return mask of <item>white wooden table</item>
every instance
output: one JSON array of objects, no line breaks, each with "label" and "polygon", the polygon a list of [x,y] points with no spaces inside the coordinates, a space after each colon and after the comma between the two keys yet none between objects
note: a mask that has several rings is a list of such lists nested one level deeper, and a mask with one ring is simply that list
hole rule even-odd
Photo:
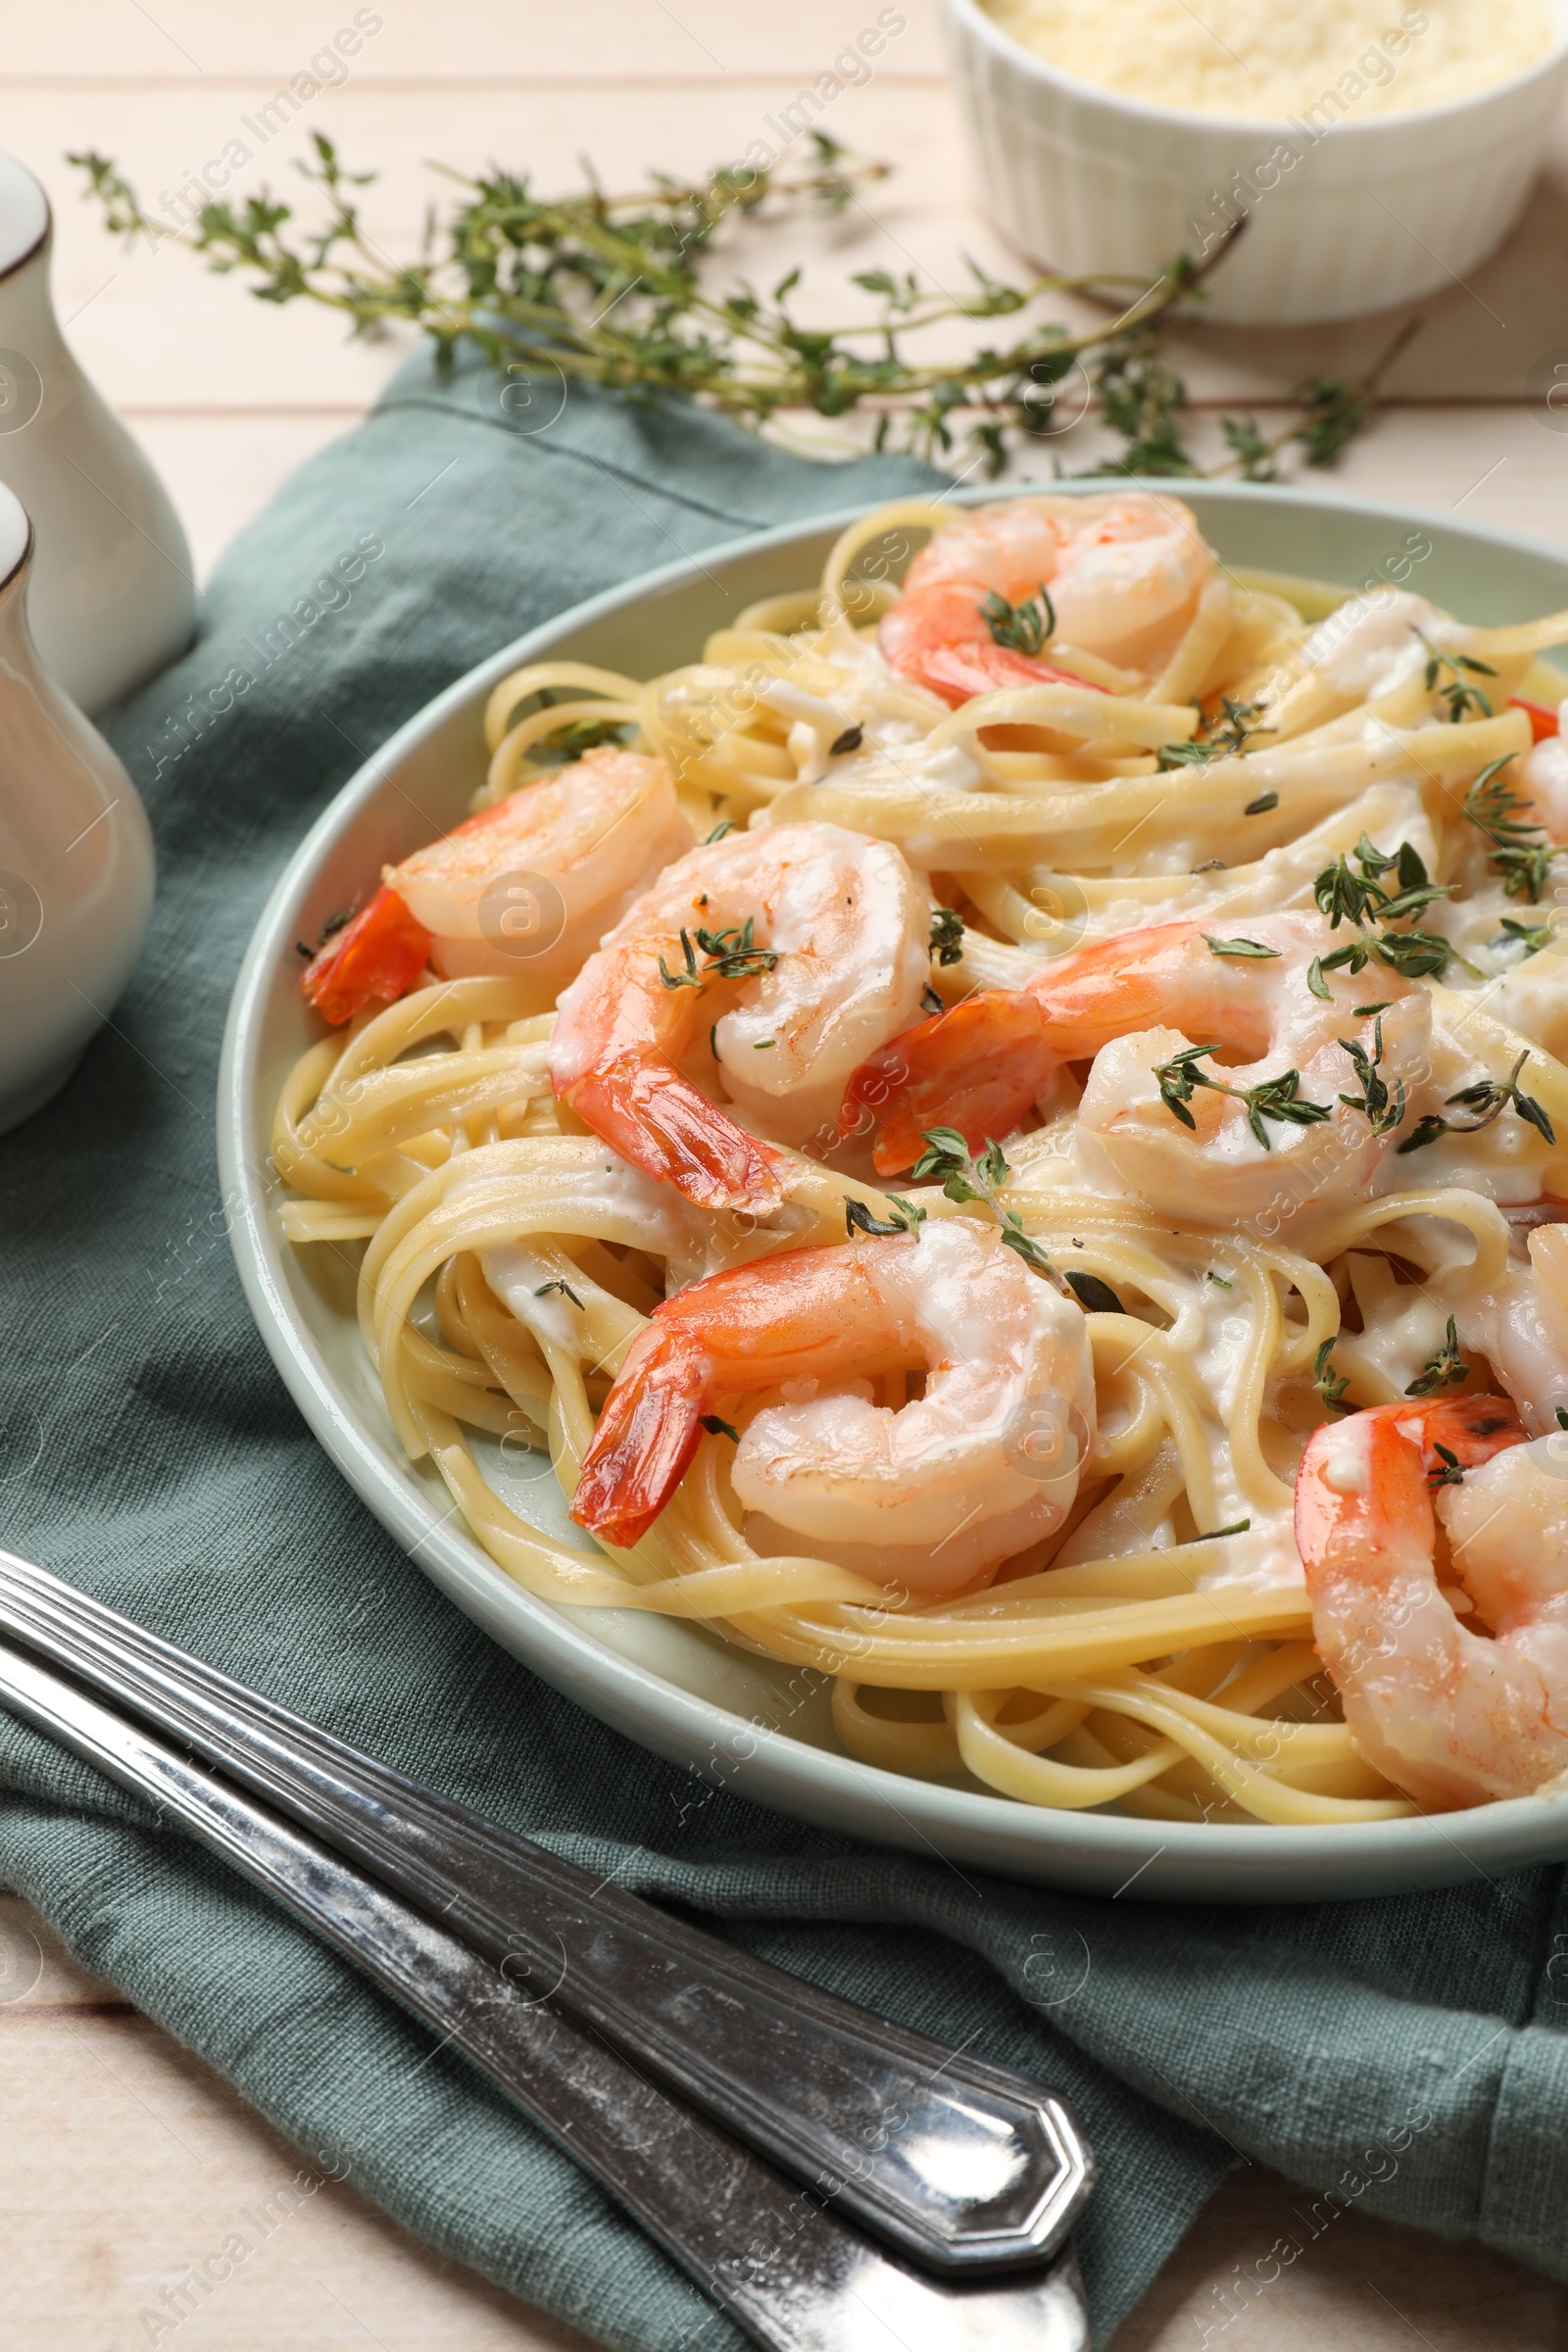
[{"label": "white wooden table", "polygon": [[[7,2352],[128,2352],[162,2336],[141,2318],[248,2214],[281,2216],[228,2281],[179,2322],[180,2352],[540,2351],[581,2340],[403,2237],[345,2187],[329,2187],[284,2215],[297,2159],[211,2072],[60,1954],[22,1903],[0,1898],[0,2339]],[[115,245],[85,206],[64,153],[93,147],[116,157],[155,205],[241,130],[354,17],[349,1],[52,0],[8,18],[0,140],[41,175],[57,204],[59,308],[81,359],[150,449],[185,519],[201,570],[299,462],[352,425],[375,395],[401,346],[349,345],[333,318],[259,305],[178,253]],[[423,162],[526,168],[544,188],[573,180],[585,153],[612,187],[634,185],[648,166],[695,174],[737,156],[876,13],[864,0],[793,0],[788,10],[738,9],[713,0],[600,0],[572,9],[537,0],[379,0],[380,23],[336,86],[310,99],[233,183],[286,188],[309,130],[326,128],[354,167],[381,169],[366,217],[389,253],[411,248],[430,187]],[[1224,2352],[1287,2352],[1354,2343],[1360,2352],[1539,2352],[1568,2343],[1568,2293],[1507,2261],[1349,2214],[1254,2301],[1229,2290],[1283,2230],[1298,2191],[1255,2169],[1227,2182],[1144,2306],[1119,2331],[1114,2352],[1169,2352],[1223,2341]],[[1530,363],[1568,342],[1568,136],[1524,223],[1494,262],[1425,305],[1426,328],[1392,373],[1387,409],[1337,473],[1347,485],[1568,543],[1568,438],[1546,431],[1524,391]],[[1020,269],[972,207],[929,0],[901,0],[908,21],[864,87],[846,91],[823,120],[835,137],[899,164],[900,173],[836,224],[790,232],[767,247],[758,274],[806,259],[824,316],[851,270],[911,268],[952,286],[966,251],[1006,274]],[[1387,318],[1285,335],[1195,328],[1183,340],[1200,446],[1213,446],[1220,410],[1254,408],[1266,425],[1302,375],[1364,370],[1398,321]]]}]

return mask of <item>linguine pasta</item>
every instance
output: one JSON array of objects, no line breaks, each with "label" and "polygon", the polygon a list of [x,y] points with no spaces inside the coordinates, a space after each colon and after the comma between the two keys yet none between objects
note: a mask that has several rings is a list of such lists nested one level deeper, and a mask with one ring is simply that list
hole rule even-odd
[{"label": "linguine pasta", "polygon": [[[1437,1122],[1420,1148],[1336,1163],[1336,1130],[1262,1127],[1262,1190],[1241,1217],[1199,1189],[1151,1198],[1084,1150],[1088,1056],[1065,1068],[1006,1136],[996,1194],[876,1174],[863,1126],[781,1145],[782,1204],[760,1212],[703,1206],[624,1161],[557,1098],[548,1063],[559,981],[531,977],[527,955],[423,984],[311,1047],[282,1089],[272,1142],[290,1243],[357,1258],[360,1325],[405,1452],[432,1461],[490,1559],[543,1601],[651,1611],[705,1623],[741,1647],[831,1680],[833,1725],[851,1754],[894,1772],[971,1779],[1024,1803],[1196,1821],[1325,1824],[1393,1818],[1421,1808],[1362,1752],[1319,1660],[1291,1513],[1301,1446],[1330,1414],[1446,1387],[1506,1391],[1545,1419],[1568,1393],[1568,1268],[1549,1243],[1568,1183],[1568,1007],[1553,925],[1556,815],[1531,745],[1562,684],[1538,657],[1568,636],[1568,615],[1508,628],[1464,627],[1392,588],[1347,603],[1204,564],[1188,613],[1152,661],[1116,659],[1069,635],[1067,577],[1042,662],[1057,674],[947,700],[878,652],[877,624],[901,604],[893,573],[954,511],[910,500],[869,514],[843,533],[816,587],[755,604],[684,667],[648,680],[548,660],[506,678],[489,700],[487,808],[547,777],[592,734],[663,760],[695,836],[821,821],[896,845],[943,910],[928,990],[947,1009],[1025,982],[1085,945],[1181,921],[1235,958],[1280,955],[1249,931],[1351,898],[1332,936],[1366,949],[1360,994],[1429,999],[1432,1044],[1400,1102],[1399,1142]],[[758,1532],[731,1479],[737,1442],[771,1393],[721,1402],[673,1496],[635,1544],[564,1544],[527,1516],[528,1477],[552,1474],[571,1498],[610,1387],[658,1303],[702,1276],[900,1226],[911,1216],[1009,1224],[1036,1246],[1084,1308],[1096,1404],[1070,1509],[1049,1535],[972,1587],[936,1598]],[[894,1411],[922,1393],[919,1369],[875,1370],[866,1393]],[[1435,1571],[1460,1616],[1476,1623],[1459,1572],[1440,1554]],[[1379,1117],[1376,1057],[1350,1119]],[[716,1044],[697,1082],[724,1102]]]}]

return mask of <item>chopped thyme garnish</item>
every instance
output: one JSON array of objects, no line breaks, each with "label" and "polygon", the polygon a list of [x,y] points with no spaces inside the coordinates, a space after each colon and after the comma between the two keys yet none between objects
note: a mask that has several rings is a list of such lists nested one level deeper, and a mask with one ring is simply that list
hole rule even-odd
[{"label": "chopped thyme garnish", "polygon": [[940,1178],[946,1196],[955,1202],[984,1201],[998,1221],[1003,1244],[1016,1252],[1034,1270],[1065,1295],[1073,1296],[1066,1281],[1038,1243],[1027,1234],[1017,1213],[1001,1202],[998,1196],[1012,1172],[997,1141],[987,1138],[984,1152],[972,1155],[961,1132],[938,1126],[921,1134],[926,1147],[910,1173],[914,1182]]},{"label": "chopped thyme garnish", "polygon": [[[663,987],[672,990],[687,987],[700,990],[710,981],[754,978],[772,970],[780,959],[780,952],[754,946],[755,916],[748,916],[743,926],[712,931],[700,927],[692,934],[683,929],[679,933],[685,967],[671,974],[661,952],[658,965]],[[696,950],[700,949],[707,960],[700,971]]]},{"label": "chopped thyme garnish", "polygon": [[1248,1089],[1237,1089],[1198,1069],[1197,1062],[1220,1050],[1214,1044],[1187,1048],[1153,1069],[1164,1106],[1185,1126],[1196,1131],[1196,1121],[1188,1105],[1199,1087],[1214,1091],[1244,1102],[1251,1132],[1265,1151],[1272,1149],[1264,1120],[1305,1126],[1330,1118],[1331,1108],[1298,1097],[1299,1073],[1293,1068]]},{"label": "chopped thyme garnish", "polygon": [[1348,1378],[1336,1372],[1331,1358],[1337,1342],[1332,1336],[1322,1342],[1315,1352],[1313,1385],[1331,1409],[1347,1413],[1354,1408],[1342,1402],[1349,1387]]},{"label": "chopped thyme garnish", "polygon": [[1434,1489],[1462,1483],[1464,1474],[1457,1457],[1451,1450],[1440,1444],[1436,1444],[1434,1448],[1443,1466],[1430,1474],[1429,1483]]},{"label": "chopped thyme garnish", "polygon": [[987,592],[979,608],[994,643],[1031,658],[1038,657],[1056,628],[1055,615],[1048,589],[1040,582],[1036,596],[1014,605],[997,592]]},{"label": "chopped thyme garnish", "polygon": [[961,918],[956,909],[939,906],[931,911],[929,949],[940,966],[950,966],[961,961],[963,954],[963,926]]},{"label": "chopped thyme garnish", "polygon": [[1454,1316],[1447,1317],[1445,1342],[1428,1360],[1421,1373],[1405,1389],[1405,1395],[1412,1397],[1425,1397],[1443,1386],[1463,1384],[1471,1368],[1460,1357]]},{"label": "chopped thyme garnish", "polygon": [[[1550,841],[1543,825],[1520,820],[1519,811],[1528,806],[1500,774],[1516,756],[1511,754],[1490,762],[1476,777],[1463,803],[1463,813],[1493,844],[1488,862],[1500,879],[1505,897],[1538,904],[1546,885],[1553,860],[1565,851]],[[1504,930],[1519,930],[1504,918]]]},{"label": "chopped thyme garnish", "polygon": [[1547,1113],[1538,1101],[1520,1090],[1516,1081],[1529,1055],[1528,1048],[1518,1055],[1506,1081],[1480,1080],[1446,1098],[1446,1103],[1477,1114],[1465,1121],[1451,1120],[1436,1112],[1423,1115],[1412,1135],[1396,1148],[1400,1155],[1428,1146],[1446,1133],[1472,1134],[1486,1128],[1510,1104],[1517,1115],[1541,1134],[1546,1143],[1555,1145],[1555,1134]]},{"label": "chopped thyme garnish", "polygon": [[[1483,690],[1465,682],[1460,672],[1494,677],[1497,673],[1490,664],[1461,655],[1448,656],[1436,649],[1420,630],[1416,628],[1415,633],[1429,656],[1423,676],[1428,693],[1435,691],[1447,706],[1449,721],[1457,724],[1471,708],[1487,717],[1494,715],[1492,703]],[[1440,685],[1439,680],[1447,671],[1449,682]]]},{"label": "chopped thyme garnish", "polygon": [[1393,1095],[1380,1073],[1384,1045],[1380,1007],[1374,1016],[1374,1049],[1370,1056],[1359,1042],[1340,1038],[1337,1042],[1350,1059],[1363,1091],[1359,1097],[1342,1093],[1338,1099],[1347,1106],[1364,1113],[1374,1138],[1396,1130],[1405,1118],[1406,1094],[1403,1082],[1396,1078]]}]

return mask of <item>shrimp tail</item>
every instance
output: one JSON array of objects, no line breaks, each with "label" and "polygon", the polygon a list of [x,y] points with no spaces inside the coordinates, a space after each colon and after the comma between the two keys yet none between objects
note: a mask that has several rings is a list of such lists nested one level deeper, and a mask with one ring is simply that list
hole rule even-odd
[{"label": "shrimp tail", "polygon": [[1093,682],[1000,645],[981,642],[930,648],[919,658],[912,670],[916,681],[955,708],[973,698],[1000,690],[1045,684],[1063,684],[1080,691],[1104,691]]},{"label": "shrimp tail", "polygon": [[370,1002],[395,1002],[412,988],[428,963],[432,938],[395,892],[383,884],[359,913],[332,935],[309,964],[300,981],[307,1002],[332,1025],[343,1025]]},{"label": "shrimp tail", "polygon": [[1047,1016],[1036,997],[1024,991],[983,991],[891,1042],[861,1064],[849,1083],[839,1118],[839,1133],[850,1136],[875,1124],[874,1163],[880,1174],[891,1174],[909,1166],[919,1155],[925,1131],[940,1125],[959,1130],[972,1152],[990,1137],[1005,1135],[1035,1101],[1050,1077],[1054,1059],[1046,1044]]},{"label": "shrimp tail", "polygon": [[[1488,1393],[1426,1401],[1400,1400],[1320,1426],[1308,1441],[1298,1473],[1295,1501],[1295,1538],[1309,1580],[1318,1563],[1385,1550],[1396,1532],[1418,1540],[1430,1555],[1433,1525],[1427,1487],[1442,1477],[1478,1467],[1507,1448],[1528,1442],[1517,1411],[1511,1400]],[[1346,1446],[1346,1432],[1366,1428],[1371,1444],[1364,1471]]]},{"label": "shrimp tail", "polygon": [[658,1181],[670,1183],[687,1199],[706,1208],[767,1212],[777,1207],[783,1197],[779,1156],[730,1119],[681,1073],[665,1064],[629,1056],[556,1088],[559,1098],[627,1161]]},{"label": "shrimp tail", "polygon": [[687,1470],[700,1442],[703,1399],[702,1363],[682,1338],[654,1322],[640,1335],[608,1396],[583,1463],[570,1508],[572,1520],[619,1549],[636,1544],[657,1520]]}]

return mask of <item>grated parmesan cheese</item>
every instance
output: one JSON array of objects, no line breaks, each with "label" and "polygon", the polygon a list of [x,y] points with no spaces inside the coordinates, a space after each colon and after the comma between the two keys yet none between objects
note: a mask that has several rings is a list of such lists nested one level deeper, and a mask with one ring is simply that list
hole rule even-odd
[{"label": "grated parmesan cheese", "polygon": [[1397,11],[1388,0],[1318,0],[1289,9],[1276,0],[1203,0],[1199,12],[1175,0],[981,0],[998,25],[1027,50],[1079,78],[1154,105],[1255,121],[1302,118],[1321,130],[1345,116],[1413,110],[1462,99],[1536,63],[1552,46],[1553,24],[1545,0],[1432,0]]}]

